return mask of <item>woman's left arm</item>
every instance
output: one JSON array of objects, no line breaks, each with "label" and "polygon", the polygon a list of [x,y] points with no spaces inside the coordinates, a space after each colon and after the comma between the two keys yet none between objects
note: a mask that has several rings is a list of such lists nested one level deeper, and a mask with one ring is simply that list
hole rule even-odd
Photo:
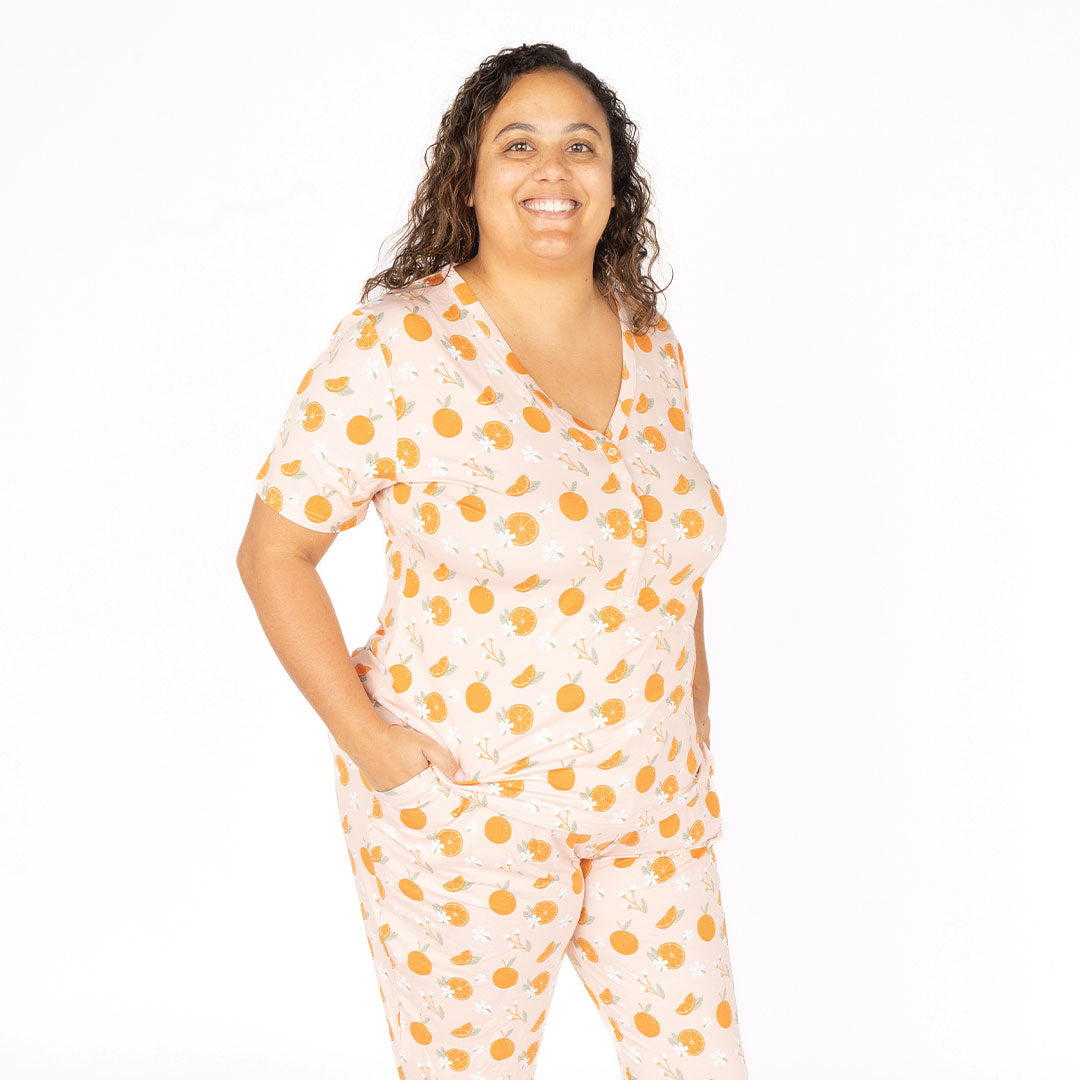
[{"label": "woman's left arm", "polygon": [[698,607],[694,626],[695,640],[695,665],[692,684],[692,692],[697,728],[698,739],[705,747],[709,747],[710,725],[708,712],[709,690],[709,679],[704,636],[704,596],[701,590],[698,597]]}]

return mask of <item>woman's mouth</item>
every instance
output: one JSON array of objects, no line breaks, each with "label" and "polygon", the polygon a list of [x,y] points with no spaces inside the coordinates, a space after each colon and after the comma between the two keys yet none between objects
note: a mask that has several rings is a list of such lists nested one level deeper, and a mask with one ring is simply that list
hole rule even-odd
[{"label": "woman's mouth", "polygon": [[523,201],[519,204],[529,212],[541,217],[559,219],[571,217],[582,205],[574,200],[566,199],[534,198]]}]

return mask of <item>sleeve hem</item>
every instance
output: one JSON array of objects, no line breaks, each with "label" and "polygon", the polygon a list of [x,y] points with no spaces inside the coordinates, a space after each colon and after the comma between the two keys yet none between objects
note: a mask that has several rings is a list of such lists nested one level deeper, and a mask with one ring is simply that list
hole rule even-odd
[{"label": "sleeve hem", "polygon": [[267,507],[293,523],[312,531],[323,533],[338,533],[356,526],[365,517],[369,499],[360,507],[355,507],[355,512],[353,517],[343,521],[313,521],[306,513],[299,500],[284,498],[280,507],[276,507],[265,498],[265,491],[268,485],[266,479],[255,481],[254,488],[255,494]]}]

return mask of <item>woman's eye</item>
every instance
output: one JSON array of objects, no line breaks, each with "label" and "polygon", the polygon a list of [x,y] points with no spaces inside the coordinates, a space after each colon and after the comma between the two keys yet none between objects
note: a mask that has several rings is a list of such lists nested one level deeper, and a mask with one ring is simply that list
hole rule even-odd
[{"label": "woman's eye", "polygon": [[[523,140],[517,140],[507,146],[506,150],[510,151],[520,146],[527,147],[529,144]],[[582,146],[588,151],[592,151],[591,145],[585,142],[576,142],[571,146]]]}]

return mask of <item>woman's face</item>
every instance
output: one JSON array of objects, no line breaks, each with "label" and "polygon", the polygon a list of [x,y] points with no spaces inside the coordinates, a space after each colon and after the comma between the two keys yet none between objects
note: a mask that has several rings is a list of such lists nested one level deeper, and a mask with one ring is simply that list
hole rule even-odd
[{"label": "woman's face", "polygon": [[[614,205],[610,135],[605,113],[590,91],[577,78],[562,70],[541,70],[519,76],[487,119],[478,152],[474,184],[468,203],[475,208],[481,249],[496,252],[499,258],[508,261],[528,259],[583,261],[591,277],[593,256]],[[525,201],[538,198],[571,199],[576,205],[570,210],[553,212],[527,206]]]}]

